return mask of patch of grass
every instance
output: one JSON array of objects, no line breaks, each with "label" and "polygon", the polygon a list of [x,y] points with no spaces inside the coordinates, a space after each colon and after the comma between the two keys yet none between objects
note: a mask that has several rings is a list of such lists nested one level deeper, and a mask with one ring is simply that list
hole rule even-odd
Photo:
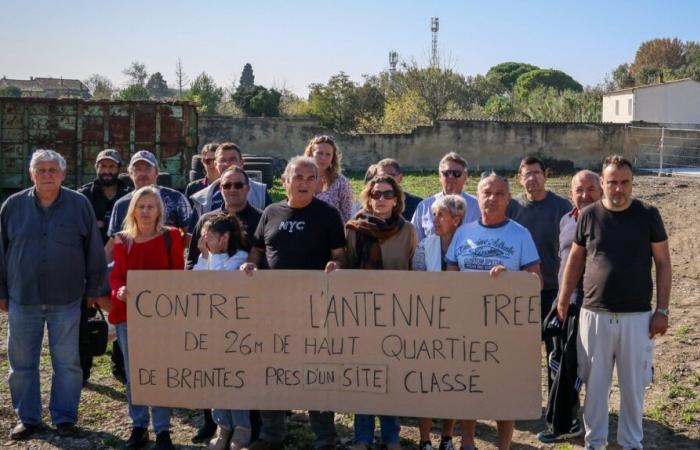
[{"label": "patch of grass", "polygon": [[675,373],[671,371],[667,372],[661,372],[659,376],[661,380],[673,383],[677,382],[677,377]]},{"label": "patch of grass", "polygon": [[679,383],[675,383],[671,385],[668,396],[671,399],[679,398],[680,397],[688,399],[695,399],[696,395],[695,391],[691,388]]},{"label": "patch of grass", "polygon": [[665,413],[669,406],[665,403],[658,403],[645,411],[645,415],[650,419],[656,422],[662,423],[666,423],[666,415]]},{"label": "patch of grass", "polygon": [[696,371],[693,371],[690,376],[690,378],[689,380],[692,385],[698,387],[696,386],[700,386],[700,373]]},{"label": "patch of grass", "polygon": [[572,445],[570,444],[564,444],[556,447],[557,450],[573,450],[576,448]]},{"label": "patch of grass", "polygon": [[677,331],[678,336],[682,337],[686,337],[687,336],[691,333],[693,329],[692,326],[686,324],[682,324],[678,326],[676,331]]}]

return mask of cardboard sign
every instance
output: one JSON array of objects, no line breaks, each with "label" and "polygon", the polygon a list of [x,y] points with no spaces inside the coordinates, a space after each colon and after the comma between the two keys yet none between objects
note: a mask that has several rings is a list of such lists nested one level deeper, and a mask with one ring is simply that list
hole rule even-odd
[{"label": "cardboard sign", "polygon": [[538,278],[528,273],[503,273],[494,280],[485,273],[377,271],[341,270],[328,274],[318,271],[258,271],[251,277],[239,272],[130,271],[129,276],[128,325],[131,393],[134,404],[195,408],[256,409],[299,409],[392,415],[448,418],[533,419],[541,416],[540,296]]}]

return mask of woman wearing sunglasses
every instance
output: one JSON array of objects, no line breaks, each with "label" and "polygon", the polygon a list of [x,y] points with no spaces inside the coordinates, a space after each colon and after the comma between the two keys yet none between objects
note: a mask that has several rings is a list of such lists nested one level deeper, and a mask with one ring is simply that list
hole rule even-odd
[{"label": "woman wearing sunglasses", "polygon": [[334,140],[331,136],[323,135],[312,137],[305,150],[304,155],[314,159],[319,169],[319,177],[316,189],[316,197],[339,210],[343,223],[345,223],[352,217],[353,201],[353,194],[352,187],[348,179],[341,174],[340,163],[342,155],[336,145]]},{"label": "woman wearing sunglasses", "polygon": [[[400,187],[391,176],[376,176],[368,182],[360,195],[362,208],[353,219],[346,224],[347,240],[346,256],[348,260],[346,268],[355,269],[382,270],[410,270],[416,246],[416,233],[412,224],[403,218],[404,196]],[[365,450],[371,447],[374,434],[375,416],[356,414],[354,425],[354,450]],[[390,450],[400,450],[399,435],[400,427],[399,418],[395,416],[380,416],[381,434],[383,444]]]}]

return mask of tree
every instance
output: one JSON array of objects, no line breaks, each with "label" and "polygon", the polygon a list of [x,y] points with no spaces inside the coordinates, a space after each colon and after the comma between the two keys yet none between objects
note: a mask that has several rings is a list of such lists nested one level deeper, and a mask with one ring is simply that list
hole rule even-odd
[{"label": "tree", "polygon": [[131,85],[139,85],[144,86],[145,81],[148,77],[145,64],[137,61],[133,61],[130,66],[123,70],[123,74],[128,77]]},{"label": "tree", "polygon": [[415,92],[421,102],[422,113],[433,122],[445,114],[451,102],[459,102],[465,95],[467,87],[465,79],[459,74],[449,69],[438,66],[422,68],[418,67],[416,63],[403,64],[404,70],[397,75],[396,79],[404,91],[408,90]]},{"label": "tree", "polygon": [[21,93],[21,89],[15,86],[7,86],[3,88],[0,88],[0,97],[9,98],[17,98],[21,97],[22,91]]},{"label": "tree", "polygon": [[182,99],[183,93],[183,88],[189,81],[188,76],[184,73],[184,69],[182,63],[181,58],[178,58],[176,65],[175,73],[176,77],[176,83],[178,90],[178,99]]},{"label": "tree", "polygon": [[357,87],[350,79],[348,75],[341,71],[338,75],[332,75],[327,84],[313,84],[309,86],[310,90],[308,101],[310,114],[316,117],[324,126],[329,127],[337,131],[351,131],[356,128],[360,109]]},{"label": "tree", "polygon": [[97,74],[92,74],[89,78],[84,81],[84,83],[88,88],[90,90],[91,94],[94,99],[110,99],[114,92],[114,87],[111,81],[107,78],[101,75]]},{"label": "tree", "polygon": [[389,133],[408,133],[418,126],[423,125],[430,125],[431,121],[423,112],[422,101],[418,96],[416,92],[410,91],[406,91],[405,93],[388,98],[384,110],[382,132]]},{"label": "tree", "polygon": [[515,84],[519,76],[530,71],[539,69],[539,67],[525,63],[515,62],[504,62],[490,68],[486,74],[486,77],[494,80],[502,85],[508,92],[512,92]]},{"label": "tree", "polygon": [[634,62],[631,69],[634,74],[643,69],[651,67],[659,69],[668,69],[675,70],[681,68],[686,62],[684,57],[685,51],[685,45],[677,38],[657,38],[642,43],[639,47],[636,53]]},{"label": "tree", "polygon": [[138,100],[149,100],[149,93],[147,89],[143,86],[139,84],[132,84],[122,90],[117,94],[117,98],[121,100],[133,101]]},{"label": "tree", "polygon": [[274,117],[279,116],[279,106],[281,97],[281,93],[274,89],[268,89],[262,86],[256,85],[251,88],[246,88],[240,85],[232,95],[231,98],[234,102],[243,112],[246,116],[253,117],[259,117],[263,116],[270,117]]},{"label": "tree", "polygon": [[619,65],[612,73],[613,84],[612,89],[622,89],[634,86],[635,84],[635,78],[631,73],[629,64],[625,63]]},{"label": "tree", "polygon": [[307,101],[287,89],[282,89],[279,107],[279,112],[281,116],[290,117],[304,117],[309,115],[309,109]]},{"label": "tree", "polygon": [[538,88],[552,88],[558,91],[570,90],[576,92],[580,92],[584,89],[581,84],[577,82],[567,74],[561,71],[553,69],[537,69],[522,74],[517,80],[514,89],[514,94],[516,98],[525,99],[533,91]]},{"label": "tree", "polygon": [[198,109],[202,112],[210,114],[215,113],[223,95],[223,89],[217,86],[213,78],[209,76],[206,72],[202,72],[192,83],[188,94],[188,98],[198,104]]},{"label": "tree", "polygon": [[242,71],[239,82],[239,87],[247,89],[252,89],[255,85],[255,79],[252,66],[250,63],[246,63]]},{"label": "tree", "polygon": [[160,98],[168,96],[169,90],[166,82],[160,72],[154,72],[149,78],[146,87],[151,97]]},{"label": "tree", "polygon": [[484,113],[488,119],[503,120],[508,120],[513,118],[515,112],[511,97],[496,95],[489,98],[484,107]]}]

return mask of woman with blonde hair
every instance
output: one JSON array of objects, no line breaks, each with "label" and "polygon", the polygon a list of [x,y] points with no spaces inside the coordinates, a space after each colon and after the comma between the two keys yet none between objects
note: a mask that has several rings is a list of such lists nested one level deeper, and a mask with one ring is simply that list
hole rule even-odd
[{"label": "woman with blonde hair", "polygon": [[[356,214],[355,218],[346,224],[347,238],[346,256],[348,269],[382,270],[410,270],[416,246],[416,232],[414,226],[403,218],[402,214],[404,207],[404,195],[398,183],[390,176],[376,176],[368,182],[360,195],[362,206],[362,210]],[[372,446],[375,421],[375,415],[356,414],[354,421],[354,443],[353,450],[366,450]],[[399,437],[400,425],[398,416],[379,416],[381,428],[382,442],[388,450],[400,450]]]},{"label": "woman with blonde hair", "polygon": [[316,197],[333,206],[339,210],[343,223],[347,222],[352,216],[353,202],[353,194],[352,187],[348,179],[341,174],[340,162],[342,157],[340,150],[337,147],[333,137],[325,135],[319,135],[312,138],[309,142],[304,152],[304,156],[310,157],[314,159],[319,169],[319,177],[316,189]]},{"label": "woman with blonde hair", "polygon": [[[124,356],[127,384],[128,411],[132,422],[132,432],[126,444],[126,448],[139,448],[145,446],[149,439],[148,435],[149,407],[132,404],[130,394],[129,363],[128,352],[126,302],[134,299],[126,289],[129,270],[183,270],[184,265],[182,237],[178,229],[164,226],[164,207],[158,188],[151,186],[139,188],[132,196],[123,225],[123,231],[115,234],[114,257],[114,267],[110,275],[110,285],[112,292],[112,304],[109,314],[109,322],[115,325]],[[156,449],[167,450],[174,449],[170,436],[170,426],[171,408],[152,406],[150,410],[153,417],[153,427],[156,434]]]}]

